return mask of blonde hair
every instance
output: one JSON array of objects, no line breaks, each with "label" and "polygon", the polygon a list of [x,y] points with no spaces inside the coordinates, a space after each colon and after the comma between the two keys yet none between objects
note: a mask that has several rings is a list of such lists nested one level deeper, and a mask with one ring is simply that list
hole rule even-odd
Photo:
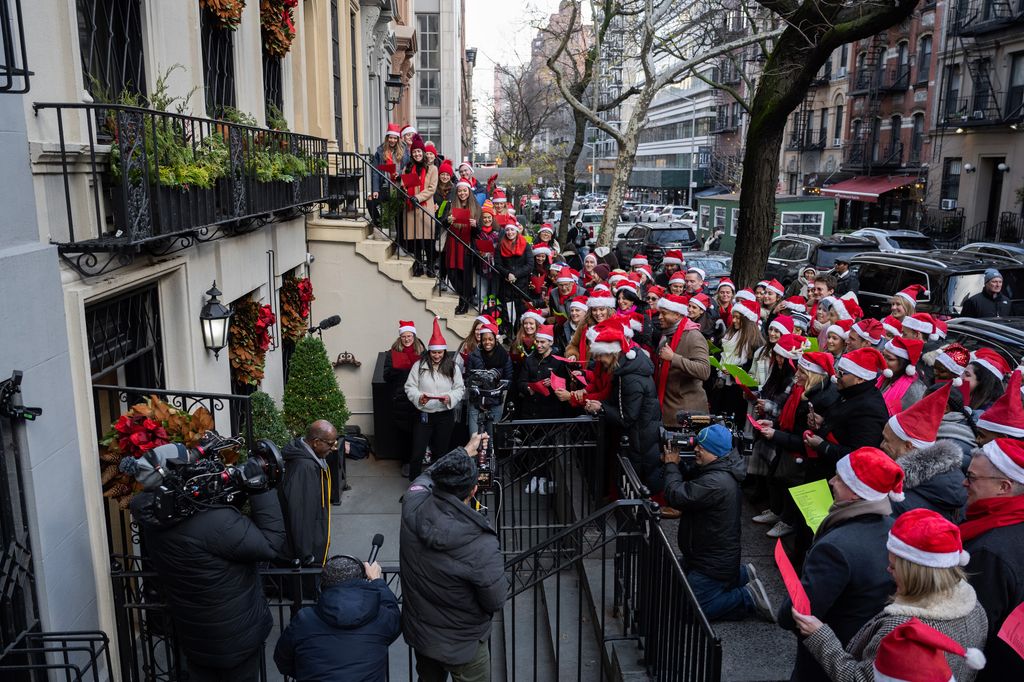
[{"label": "blonde hair", "polygon": [[[422,354],[425,350],[425,347],[422,341],[414,333],[414,340],[412,346],[418,354]],[[392,345],[391,350],[398,352],[402,352],[403,348],[401,341],[401,337],[399,336]]]},{"label": "blonde hair", "polygon": [[831,381],[830,377],[827,375],[815,373],[816,372],[804,371],[807,379],[804,383],[805,392],[802,399],[807,401],[807,393],[813,389],[821,385]]},{"label": "blonde hair", "polygon": [[950,593],[958,584],[966,579],[966,575],[961,567],[937,568],[924,566],[910,561],[891,553],[891,558],[897,583],[903,586],[894,597],[904,602],[917,602],[939,594]]}]

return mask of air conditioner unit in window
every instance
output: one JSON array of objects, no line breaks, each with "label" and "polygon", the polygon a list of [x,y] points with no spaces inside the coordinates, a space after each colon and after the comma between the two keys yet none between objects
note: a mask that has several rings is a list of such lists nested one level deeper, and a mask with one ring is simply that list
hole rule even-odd
[{"label": "air conditioner unit in window", "polygon": [[957,208],[957,200],[953,199],[942,199],[940,202],[940,206],[941,210],[947,210],[945,211],[954,210]]},{"label": "air conditioner unit in window", "polygon": [[838,67],[836,71],[836,73],[835,77],[838,78],[842,78],[846,76],[847,74],[847,67]]},{"label": "air conditioner unit in window", "polygon": [[985,113],[981,110],[974,110],[972,113],[972,119],[977,120],[981,120],[985,118]]},{"label": "air conditioner unit in window", "polygon": [[841,138],[836,137],[838,138],[834,138],[832,147],[841,147],[842,142]]}]

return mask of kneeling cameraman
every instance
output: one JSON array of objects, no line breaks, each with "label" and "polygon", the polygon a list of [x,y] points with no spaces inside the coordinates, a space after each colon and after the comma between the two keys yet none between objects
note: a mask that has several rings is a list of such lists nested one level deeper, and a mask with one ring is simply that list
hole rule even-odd
[{"label": "kneeling cameraman", "polygon": [[[268,442],[260,441],[243,467],[224,466],[217,454],[225,443],[241,444],[212,434],[195,451],[173,443],[152,449],[137,461],[126,457],[120,466],[142,483],[145,489],[130,502],[133,515],[142,528],[142,542],[154,568],[174,626],[174,638],[186,656],[190,682],[246,682],[258,679],[262,646],[274,623],[262,587],[257,562],[272,560],[280,554],[285,544],[285,531],[275,485],[284,467],[278,451]],[[245,499],[250,501],[251,519],[238,510]]]}]

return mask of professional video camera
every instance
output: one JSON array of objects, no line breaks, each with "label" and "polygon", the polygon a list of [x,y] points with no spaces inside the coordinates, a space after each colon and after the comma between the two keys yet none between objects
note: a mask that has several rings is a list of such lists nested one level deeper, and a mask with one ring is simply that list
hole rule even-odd
[{"label": "professional video camera", "polygon": [[660,435],[662,449],[668,447],[679,452],[681,459],[692,461],[695,457],[695,451],[699,431],[713,424],[722,424],[736,436],[733,423],[726,416],[707,414],[693,414],[683,411],[678,411],[675,417],[680,426],[669,429],[661,426]]},{"label": "professional video camera", "polygon": [[221,504],[241,506],[248,495],[273,489],[281,480],[284,470],[284,461],[276,445],[268,440],[259,440],[252,449],[247,460],[241,465],[226,464],[221,456],[223,452],[240,448],[244,444],[241,437],[223,437],[213,431],[208,431],[194,449],[179,443],[163,445],[146,451],[141,458],[125,457],[119,465],[120,470],[133,476],[154,496],[153,511],[158,519],[165,520],[185,518],[209,506]]},{"label": "professional video camera", "polygon": [[[465,380],[467,398],[478,410],[478,422],[480,431],[491,432],[492,418],[490,411],[492,407],[502,404],[502,396],[510,384],[509,380],[500,380],[500,371],[492,369],[476,370],[468,370]],[[493,444],[490,438],[486,447],[482,446],[476,456],[478,468],[478,484],[482,489],[490,487],[493,481],[494,461]]]}]

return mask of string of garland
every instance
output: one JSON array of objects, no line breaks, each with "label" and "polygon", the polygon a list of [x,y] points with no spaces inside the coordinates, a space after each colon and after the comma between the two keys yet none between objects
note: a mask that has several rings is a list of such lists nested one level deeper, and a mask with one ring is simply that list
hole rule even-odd
[{"label": "string of garland", "polygon": [[267,54],[274,57],[284,57],[289,51],[296,32],[294,21],[293,10],[298,4],[298,0],[261,0],[260,7],[263,44]]},{"label": "string of garland", "polygon": [[220,27],[231,30],[235,30],[240,23],[242,11],[245,6],[245,0],[199,0],[199,4],[202,9],[208,11],[217,18]]},{"label": "string of garland", "polygon": [[283,339],[296,342],[304,336],[308,328],[308,319],[310,311],[310,304],[315,298],[310,280],[306,278],[300,279],[289,273],[283,279],[280,291],[281,331]]},{"label": "string of garland", "polygon": [[234,313],[229,331],[229,356],[234,380],[240,384],[258,386],[264,377],[266,353],[270,346],[270,328],[276,319],[269,305],[261,305],[257,302],[250,299],[234,305]]}]

